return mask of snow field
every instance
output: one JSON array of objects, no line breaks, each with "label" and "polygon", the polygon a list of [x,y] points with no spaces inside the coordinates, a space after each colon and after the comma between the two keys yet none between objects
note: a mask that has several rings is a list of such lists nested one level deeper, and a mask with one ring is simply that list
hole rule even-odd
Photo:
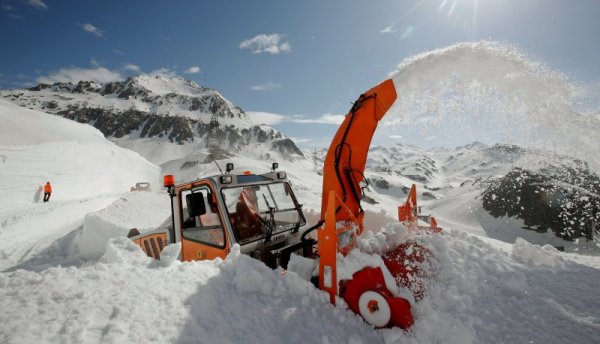
[{"label": "snow field", "polygon": [[82,144],[74,142],[59,142],[33,146],[21,146],[17,149],[0,147],[0,153],[7,157],[0,175],[2,181],[0,187],[0,205],[4,207],[13,207],[17,204],[21,205],[41,202],[43,195],[42,186],[47,181],[51,182],[53,189],[51,201],[62,201],[82,199],[125,192],[138,181],[149,181],[155,186],[158,180],[158,168],[152,165],[135,153],[123,149],[109,143],[95,144]]},{"label": "snow field", "polygon": [[23,343],[34,342],[57,343],[94,343],[107,342],[116,343],[149,342],[162,343],[176,339],[177,329],[183,325],[186,313],[182,298],[193,292],[196,283],[218,273],[212,262],[188,265],[188,271],[183,275],[188,283],[164,277],[165,273],[171,273],[158,268],[155,262],[151,261],[135,246],[124,237],[112,244],[120,247],[108,246],[107,253],[97,264],[79,268],[50,268],[38,274],[22,270],[2,275],[0,281],[3,297],[11,298],[19,302],[3,305],[4,312],[0,317],[3,323],[0,333],[0,341],[4,343]]},{"label": "snow field", "polygon": [[[529,341],[545,343],[586,342],[597,342],[600,338],[600,318],[597,312],[600,306],[600,292],[594,287],[600,280],[600,271],[564,260],[554,253],[519,240],[514,246],[511,256],[493,246],[483,242],[478,238],[459,231],[452,231],[450,236],[431,237],[432,251],[442,263],[439,276],[431,298],[425,300],[435,301],[435,294],[444,296],[443,300],[463,299],[464,311],[450,313],[455,317],[469,316],[473,324],[477,342],[523,342]],[[549,260],[556,264],[543,264]],[[447,300],[444,305],[452,307]]]},{"label": "snow field", "polygon": [[565,343],[567,342],[588,343],[598,342],[600,338],[600,317],[597,312],[600,306],[600,293],[595,286],[600,282],[600,271],[562,259],[557,252],[518,240],[510,254],[473,236],[461,231],[446,230],[443,235],[425,235],[418,238],[418,242],[431,250],[439,263],[435,270],[436,277],[428,281],[425,298],[412,306],[417,319],[407,340],[420,343],[431,342],[459,343],[478,342],[486,343],[495,342],[507,343],[514,342]]}]

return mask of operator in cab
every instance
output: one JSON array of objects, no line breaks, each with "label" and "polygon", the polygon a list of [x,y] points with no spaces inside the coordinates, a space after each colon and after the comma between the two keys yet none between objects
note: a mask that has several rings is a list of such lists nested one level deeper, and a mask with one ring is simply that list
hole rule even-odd
[{"label": "operator in cab", "polygon": [[262,219],[259,212],[257,198],[255,193],[250,187],[246,187],[240,192],[236,206],[236,211],[233,215],[233,223],[237,231],[238,238],[240,241],[247,240],[251,238],[262,234]]}]

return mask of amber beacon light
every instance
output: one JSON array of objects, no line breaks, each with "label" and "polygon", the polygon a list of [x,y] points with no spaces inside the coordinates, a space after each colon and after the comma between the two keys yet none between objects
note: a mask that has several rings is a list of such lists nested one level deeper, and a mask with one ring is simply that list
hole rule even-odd
[{"label": "amber beacon light", "polygon": [[173,175],[165,175],[163,178],[163,183],[164,187],[171,187],[175,185],[175,180]]}]

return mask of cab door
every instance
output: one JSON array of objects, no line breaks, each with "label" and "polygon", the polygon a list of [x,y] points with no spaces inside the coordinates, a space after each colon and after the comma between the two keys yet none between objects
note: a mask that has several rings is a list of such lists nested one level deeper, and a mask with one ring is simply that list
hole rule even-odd
[{"label": "cab door", "polygon": [[227,236],[223,220],[213,188],[207,183],[203,184],[195,185],[185,189],[181,190],[179,199],[180,203],[181,229],[182,260],[187,261],[213,259],[218,257],[224,259],[229,251]]}]

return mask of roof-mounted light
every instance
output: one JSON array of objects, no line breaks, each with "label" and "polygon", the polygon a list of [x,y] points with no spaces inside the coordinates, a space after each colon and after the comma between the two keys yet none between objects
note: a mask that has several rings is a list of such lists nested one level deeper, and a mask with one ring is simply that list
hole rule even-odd
[{"label": "roof-mounted light", "polygon": [[227,163],[226,166],[226,173],[228,173],[234,169],[234,164],[232,163]]},{"label": "roof-mounted light", "polygon": [[273,162],[272,165],[272,171],[274,171],[278,168],[278,164],[277,162]]},{"label": "roof-mounted light", "polygon": [[277,172],[277,178],[280,179],[285,179],[286,177],[286,172],[280,171],[282,172]]},{"label": "roof-mounted light", "polygon": [[175,186],[175,180],[173,175],[165,175],[163,178],[163,183],[164,187],[170,187]]},{"label": "roof-mounted light", "polygon": [[220,180],[221,184],[228,184],[232,183],[233,179],[234,178],[230,175],[222,175],[221,177],[220,175]]}]

